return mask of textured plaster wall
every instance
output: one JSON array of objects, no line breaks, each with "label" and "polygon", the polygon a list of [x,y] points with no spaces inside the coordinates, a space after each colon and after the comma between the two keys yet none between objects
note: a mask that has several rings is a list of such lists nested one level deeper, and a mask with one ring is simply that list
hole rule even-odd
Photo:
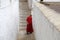
[{"label": "textured plaster wall", "polygon": [[[39,6],[38,8],[37,5],[33,5],[33,9],[32,9],[33,28],[34,28],[34,32],[35,32],[35,38],[36,38],[36,40],[60,40],[60,32],[58,30],[56,30],[55,25],[52,24],[52,23],[48,20],[48,18],[44,15],[44,13],[42,12],[42,10],[40,10],[41,7],[40,6],[42,5]],[[40,8],[39,8],[40,7]],[[46,10],[47,10],[47,9]],[[48,12],[47,12],[48,13]]]},{"label": "textured plaster wall", "polygon": [[60,2],[60,0],[43,0],[46,2]]},{"label": "textured plaster wall", "polygon": [[[16,1],[14,1],[14,3],[9,4],[10,5],[4,8],[0,8],[0,40],[16,40],[17,36],[16,38],[18,30],[19,25],[18,27],[19,23],[19,4],[18,0]],[[7,3],[8,5],[8,1],[7,0],[3,0],[7,2],[6,5]],[[6,4],[1,4],[1,5],[5,5]],[[3,2],[3,1],[2,0],[2,2]]]}]

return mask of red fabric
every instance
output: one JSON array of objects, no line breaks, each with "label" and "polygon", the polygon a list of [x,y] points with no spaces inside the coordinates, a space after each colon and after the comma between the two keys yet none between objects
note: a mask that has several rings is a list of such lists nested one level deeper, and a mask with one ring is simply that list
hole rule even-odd
[{"label": "red fabric", "polygon": [[30,17],[27,17],[27,21],[28,25],[27,23],[27,27],[26,31],[29,32],[33,32],[32,21],[32,16],[28,16]]},{"label": "red fabric", "polygon": [[32,24],[32,16],[28,16],[30,17],[27,17],[27,22],[28,24]]}]

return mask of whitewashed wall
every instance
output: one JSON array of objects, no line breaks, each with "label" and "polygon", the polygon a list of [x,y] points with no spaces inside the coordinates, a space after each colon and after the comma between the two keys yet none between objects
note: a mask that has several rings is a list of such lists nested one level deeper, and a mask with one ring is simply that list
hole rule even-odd
[{"label": "whitewashed wall", "polygon": [[44,0],[44,2],[60,2],[60,0]]},{"label": "whitewashed wall", "polygon": [[[32,3],[35,2],[40,2],[40,0],[28,0],[28,3],[29,9],[32,9]],[[43,2],[60,2],[60,0],[43,0]]]},{"label": "whitewashed wall", "polygon": [[[2,4],[1,5],[3,5],[3,6],[0,7],[0,40],[16,40],[17,37],[18,28],[19,26],[18,26],[19,25],[19,1],[18,0],[14,0],[14,3],[11,3],[10,5],[8,0],[3,0],[1,1]],[[5,3],[4,3],[6,1],[6,5],[5,5]],[[3,2],[3,3],[2,2]],[[7,4],[8,4],[8,5]],[[4,5],[5,5],[5,6]],[[7,6],[6,6],[7,5]],[[4,6],[4,7],[3,6]]]},{"label": "whitewashed wall", "polygon": [[33,5],[32,13],[33,25],[34,30],[35,34],[35,36],[36,40],[60,40],[60,32],[57,30],[56,30],[55,26],[51,23],[50,23],[48,19],[47,21],[47,19],[39,8],[35,5]]},{"label": "whitewashed wall", "polygon": [[10,4],[10,0],[0,0],[0,8],[7,6]]},{"label": "whitewashed wall", "polygon": [[36,2],[40,2],[40,0],[28,0],[28,3],[29,9],[32,9],[33,3]]},{"label": "whitewashed wall", "polygon": [[29,9],[32,9],[32,0],[28,0],[28,5]]}]

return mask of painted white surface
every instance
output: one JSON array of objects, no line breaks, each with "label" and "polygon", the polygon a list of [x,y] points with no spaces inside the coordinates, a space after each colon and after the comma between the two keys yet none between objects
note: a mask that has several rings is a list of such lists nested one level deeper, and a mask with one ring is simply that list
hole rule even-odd
[{"label": "painted white surface", "polygon": [[32,9],[32,0],[28,0],[28,3],[29,9]]},{"label": "painted white surface", "polygon": [[10,0],[0,0],[0,8],[7,6],[10,4]]},{"label": "painted white surface", "polygon": [[60,2],[60,0],[44,0],[44,2]]},{"label": "painted white surface", "polygon": [[[19,6],[18,8],[19,4],[18,0],[16,1],[12,4],[12,3],[7,7],[6,8],[2,8],[2,10],[0,7],[0,40],[16,40],[17,36],[18,29],[19,25]],[[9,0],[5,0],[3,1],[8,1]],[[7,3],[8,3],[9,2],[7,2]]]},{"label": "painted white surface", "polygon": [[[47,18],[45,15],[48,15],[46,14],[44,15],[43,13],[45,12],[41,12],[43,11],[39,9],[42,8],[43,10],[42,6],[40,5],[42,7],[39,8],[38,9],[37,5],[33,5],[32,14],[33,22],[33,26],[35,34],[35,36],[36,40],[60,40],[60,33],[55,27]],[[47,13],[48,13],[48,12],[47,11]]]},{"label": "painted white surface", "polygon": [[41,0],[28,0],[28,3],[29,9],[33,9],[32,8],[34,2],[39,2]]}]

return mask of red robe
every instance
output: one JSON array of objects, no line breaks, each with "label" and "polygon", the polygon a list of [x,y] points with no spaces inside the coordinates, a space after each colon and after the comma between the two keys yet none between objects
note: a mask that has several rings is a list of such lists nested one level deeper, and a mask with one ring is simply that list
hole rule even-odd
[{"label": "red robe", "polygon": [[27,24],[28,22],[26,30],[27,32],[31,32],[32,33],[33,32],[32,21],[32,16],[28,16],[30,17],[27,17]]}]

